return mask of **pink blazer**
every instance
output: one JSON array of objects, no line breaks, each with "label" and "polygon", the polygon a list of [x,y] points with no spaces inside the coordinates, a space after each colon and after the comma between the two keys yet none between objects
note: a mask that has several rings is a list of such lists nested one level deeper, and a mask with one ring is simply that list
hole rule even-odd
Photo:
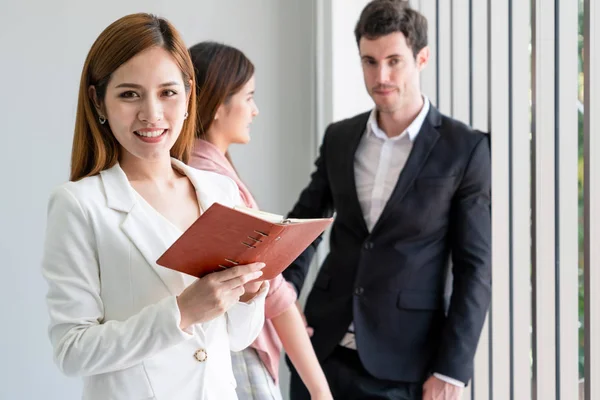
[{"label": "pink blazer", "polygon": [[[251,347],[257,350],[260,358],[276,383],[278,383],[279,362],[282,345],[273,325],[271,319],[279,315],[293,305],[297,298],[296,293],[291,284],[284,279],[281,274],[270,281],[270,288],[265,301],[265,324],[257,339],[252,343]],[[229,177],[237,183],[241,197],[246,207],[258,209],[258,205],[249,191],[223,153],[210,142],[197,138],[188,165],[198,169],[212,171]]]}]

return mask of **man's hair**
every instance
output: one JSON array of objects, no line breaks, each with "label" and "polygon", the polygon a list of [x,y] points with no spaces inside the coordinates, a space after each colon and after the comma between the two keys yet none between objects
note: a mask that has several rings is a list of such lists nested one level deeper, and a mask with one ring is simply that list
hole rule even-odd
[{"label": "man's hair", "polygon": [[427,47],[427,19],[419,12],[411,8],[407,0],[373,0],[364,8],[357,23],[354,31],[357,43],[358,45],[362,37],[371,40],[396,32],[400,32],[406,37],[407,44],[412,48],[414,58],[422,48]]}]

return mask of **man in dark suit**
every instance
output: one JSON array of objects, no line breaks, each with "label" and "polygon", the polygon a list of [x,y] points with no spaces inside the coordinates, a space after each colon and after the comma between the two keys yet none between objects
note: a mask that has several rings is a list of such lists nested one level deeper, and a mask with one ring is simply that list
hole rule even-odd
[{"label": "man in dark suit", "polygon": [[[308,325],[314,329],[312,342],[336,399],[429,399],[458,400],[473,371],[473,359],[491,296],[491,261],[490,150],[487,136],[438,112],[420,92],[420,73],[428,62],[427,21],[404,0],[374,0],[365,7],[355,29],[366,87],[375,104],[372,111],[332,124],[327,128],[311,180],[289,215],[300,219],[336,215],[330,238],[330,252],[320,271],[307,301],[305,312]],[[316,241],[283,273],[300,292],[316,248]],[[296,400],[309,398],[298,376],[292,371],[291,398]],[[444,290],[450,263],[453,275],[452,293],[446,307],[444,299]]]}]

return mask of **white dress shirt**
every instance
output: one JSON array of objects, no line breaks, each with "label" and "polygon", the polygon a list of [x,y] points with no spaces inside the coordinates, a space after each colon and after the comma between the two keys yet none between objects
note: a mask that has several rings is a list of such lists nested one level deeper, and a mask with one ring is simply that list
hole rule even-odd
[{"label": "white dress shirt", "polygon": [[372,111],[368,121],[366,130],[356,151],[354,164],[356,188],[359,201],[369,232],[373,229],[394,189],[403,168],[413,147],[413,143],[417,136],[429,111],[430,105],[428,98],[424,98],[424,104],[421,111],[405,131],[399,135],[390,137],[378,126],[376,109]]},{"label": "white dress shirt", "polygon": [[[404,132],[390,138],[379,126],[377,120],[377,112],[375,108],[371,113],[364,134],[355,153],[354,166],[355,180],[358,198],[367,228],[371,231],[375,226],[395,187],[412,149],[413,144],[421,129],[430,108],[430,103],[427,97],[423,97],[424,101],[423,107],[417,116]],[[352,322],[340,344],[345,347],[356,349],[353,323]],[[437,373],[435,376],[449,383],[459,386],[464,386],[464,383]]]}]

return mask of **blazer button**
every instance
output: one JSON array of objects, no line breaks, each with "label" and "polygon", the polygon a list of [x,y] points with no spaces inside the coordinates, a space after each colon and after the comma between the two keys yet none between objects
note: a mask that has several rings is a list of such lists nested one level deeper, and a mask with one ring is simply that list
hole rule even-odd
[{"label": "blazer button", "polygon": [[364,288],[360,287],[356,287],[354,291],[354,294],[357,296],[361,296],[363,294],[364,290]]},{"label": "blazer button", "polygon": [[369,250],[373,249],[374,245],[373,242],[368,241],[364,243],[364,248],[368,250]]},{"label": "blazer button", "polygon": [[194,358],[199,362],[203,362],[207,360],[207,354],[206,350],[202,349],[198,349],[194,354]]}]

